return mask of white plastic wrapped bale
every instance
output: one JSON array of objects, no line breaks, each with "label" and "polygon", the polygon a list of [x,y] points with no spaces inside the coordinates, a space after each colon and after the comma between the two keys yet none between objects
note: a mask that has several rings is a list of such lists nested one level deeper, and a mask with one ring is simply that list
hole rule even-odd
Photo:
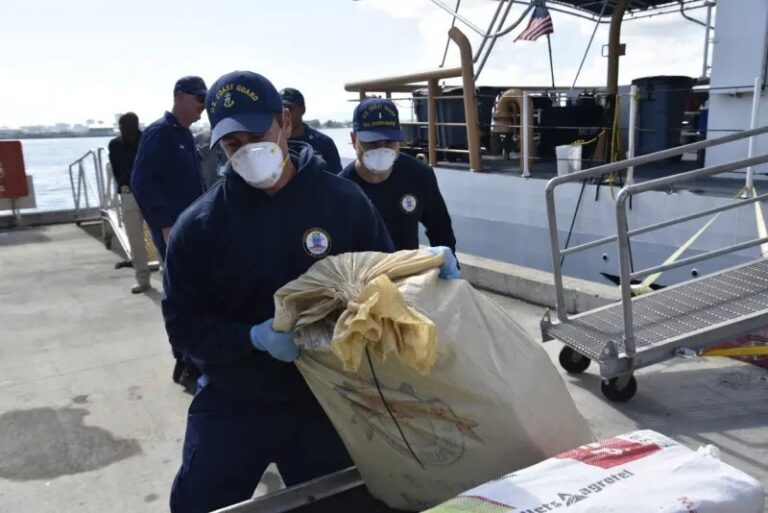
[{"label": "white plastic wrapped bale", "polygon": [[297,365],[344,441],[371,494],[393,508],[412,511],[427,509],[491,478],[530,465],[568,449],[595,440],[546,353],[506,312],[463,280],[439,280],[437,268],[443,257],[417,251],[404,251],[393,254],[363,253],[338,255],[319,261],[304,275],[276,292],[275,329],[293,332],[302,352]]},{"label": "white plastic wrapped bale", "polygon": [[657,513],[763,513],[765,505],[763,485],[750,476],[720,461],[718,448],[706,446],[693,451],[654,431],[642,430],[603,440],[561,454],[533,466],[472,489],[432,509],[427,513],[543,513],[560,510],[570,513],[606,513],[610,512]]}]

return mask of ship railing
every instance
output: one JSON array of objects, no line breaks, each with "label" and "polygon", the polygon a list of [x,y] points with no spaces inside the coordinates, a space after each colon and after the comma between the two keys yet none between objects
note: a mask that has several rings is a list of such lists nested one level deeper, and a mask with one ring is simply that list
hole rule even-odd
[{"label": "ship railing", "polygon": [[[705,85],[683,88],[655,88],[646,90],[634,84],[616,95],[616,109],[612,120],[603,119],[584,125],[542,124],[544,110],[536,105],[536,98],[546,98],[553,107],[564,107],[575,101],[592,101],[601,106],[606,106],[608,95],[603,87],[581,86],[577,88],[542,86],[509,86],[496,95],[476,89],[475,99],[480,102],[490,100],[494,107],[492,120],[480,120],[481,143],[480,152],[483,158],[510,160],[515,156],[519,158],[519,169],[524,177],[530,177],[538,163],[552,162],[553,157],[541,155],[537,149],[544,139],[562,141],[564,137],[552,137],[549,133],[558,131],[579,132],[567,141],[554,143],[578,145],[602,143],[611,145],[610,153],[595,152],[583,153],[590,156],[575,168],[590,167],[625,158],[631,159],[638,153],[647,152],[647,144],[643,144],[643,137],[662,131],[673,135],[680,144],[703,139],[708,136],[741,132],[742,128],[708,126],[697,122],[697,116],[706,107],[703,102],[693,110],[685,111],[683,122],[672,127],[658,123],[641,125],[639,113],[650,93],[657,98],[669,94],[743,94],[752,92],[754,98],[750,128],[755,128],[759,113],[759,99],[762,93],[762,82],[756,79],[753,86],[736,85],[715,87]],[[403,103],[411,109],[411,121],[400,120],[403,127],[415,127],[402,146],[404,150],[418,154],[425,152],[423,130],[431,125],[419,113],[428,99],[422,87],[412,86],[399,88],[398,92],[411,92],[410,96],[392,95],[392,91],[387,91],[387,97],[401,106],[401,116],[405,118]],[[464,142],[451,145],[452,135],[444,136],[441,131],[436,140],[436,158],[451,161],[450,154],[470,154]],[[448,130],[465,127],[464,119],[449,119],[458,114],[437,115],[436,127]],[[442,102],[455,102],[464,101],[466,94],[447,94],[438,88],[438,96],[432,96],[432,100]],[[517,102],[519,112],[507,120],[503,113],[502,102]],[[634,166],[626,170],[626,183],[634,183]],[[573,157],[555,157],[554,162],[573,161]],[[754,174],[751,168],[746,170],[747,180],[750,184]],[[511,147],[502,140],[510,136],[513,142]],[[620,134],[615,141],[610,137],[611,131]],[[702,149],[695,160],[703,160]],[[619,103],[627,109],[618,109]],[[450,112],[457,113],[452,107]]]},{"label": "ship railing", "polygon": [[[522,106],[522,112],[520,118],[520,125],[512,125],[507,128],[518,128],[521,152],[520,159],[520,165],[523,177],[531,177],[532,165],[535,159],[534,130],[535,120],[540,117],[534,108],[533,98],[537,96],[546,96],[554,100],[552,104],[563,106],[572,96],[573,88],[522,88],[522,93],[519,97],[511,96],[521,100]],[[632,85],[629,93],[625,94],[630,97],[630,111],[628,131],[629,135],[627,157],[632,158],[635,154],[635,137],[636,131],[639,91],[637,85]],[[549,127],[554,130],[579,128],[586,131],[590,130],[600,133],[611,130],[620,130],[618,126],[611,124],[610,126],[600,127],[565,127],[561,126]],[[591,88],[596,101],[602,100],[606,95],[605,90],[601,88]],[[631,183],[633,169],[629,167],[627,180]],[[590,90],[590,88],[580,88],[580,90]],[[539,131],[545,127],[538,127]],[[619,93],[618,97],[625,96]],[[502,127],[492,126],[497,129]]]},{"label": "ship railing", "polygon": [[[502,133],[515,136],[519,142],[519,167],[524,177],[530,177],[536,163],[540,161],[551,161],[552,159],[538,155],[536,150],[537,142],[541,141],[545,132],[554,131],[579,131],[579,139],[570,142],[577,145],[584,144],[583,138],[590,139],[589,143],[594,143],[603,134],[614,130],[626,135],[627,143],[626,158],[631,158],[635,156],[638,135],[663,130],[673,132],[680,132],[680,137],[703,137],[703,132],[695,128],[681,126],[677,127],[640,127],[638,123],[638,113],[641,89],[633,84],[628,91],[617,95],[624,102],[629,102],[629,117],[628,126],[622,127],[618,122],[618,116],[612,123],[605,126],[595,125],[542,125],[542,109],[535,106],[535,98],[547,98],[552,106],[563,107],[575,100],[591,100],[602,106],[607,95],[604,88],[592,86],[582,86],[578,88],[542,86],[511,86],[498,96],[478,93],[474,97],[478,99],[491,98],[494,105],[494,116],[490,123],[479,123],[480,130],[491,134],[490,147],[481,147],[481,154],[486,155],[498,155],[500,151],[494,149],[493,138]],[[515,100],[520,107],[520,114],[515,122],[499,122],[495,117],[501,101]],[[395,102],[410,102],[412,107],[412,118],[416,117],[416,104],[427,100],[425,97],[394,97]],[[466,149],[439,146],[437,154],[456,153],[469,153]],[[437,95],[434,100],[447,101],[460,101],[464,99],[464,95]],[[400,125],[420,127],[429,126],[429,122],[417,121],[403,121]],[[455,122],[436,122],[436,127],[463,127],[465,123]],[[688,89],[673,90],[655,90],[657,94],[692,91]],[[630,184],[634,179],[634,168],[627,170],[627,180]],[[501,155],[505,160],[511,158],[512,154],[502,150]],[[732,132],[737,130],[721,130],[713,129],[709,132]],[[587,93],[583,96],[575,96],[575,92]],[[593,164],[601,161],[593,157]],[[556,157],[555,161],[569,159]],[[412,150],[417,148],[406,147]]]},{"label": "ship railing", "polygon": [[461,66],[453,68],[446,68],[411,74],[345,84],[345,90],[358,93],[361,101],[365,99],[369,93],[384,93],[389,99],[393,93],[412,92],[422,86],[416,84],[427,82],[428,92],[427,98],[428,106],[428,160],[431,165],[437,165],[437,100],[440,95],[438,80],[462,77],[465,120],[473,120],[455,125],[466,127],[467,137],[467,149],[461,152],[469,155],[470,170],[475,171],[482,171],[479,121],[475,91],[475,85],[473,59],[471,46],[465,34],[455,26],[448,31],[449,38],[459,47]]},{"label": "ship railing", "polygon": [[623,315],[623,337],[627,354],[635,354],[632,300],[632,281],[686,265],[768,243],[766,236],[726,246],[672,262],[638,270],[633,270],[630,241],[632,237],[681,223],[768,199],[768,194],[756,195],[754,188],[745,190],[745,194],[738,197],[734,202],[645,226],[629,229],[626,206],[630,197],[644,192],[666,188],[687,180],[708,177],[758,165],[768,163],[768,153],[726,163],[624,186],[618,193],[615,200],[616,234],[567,248],[561,249],[559,241],[555,192],[559,186],[621,171],[633,166],[638,166],[679,156],[683,154],[745,139],[754,140],[757,136],[768,134],[768,125],[726,136],[697,142],[553,178],[548,182],[545,190],[548,224],[556,299],[556,313],[558,321],[565,322],[569,320],[563,282],[562,257],[608,243],[617,242],[618,248],[621,298]]},{"label": "ship railing", "polygon": [[[637,141],[638,135],[663,130],[672,132],[679,131],[681,140],[685,136],[703,138],[705,133],[728,133],[741,132],[741,129],[706,127],[700,129],[692,127],[680,127],[639,126],[638,115],[644,90],[635,84],[631,84],[628,92],[618,94],[617,98],[624,98],[629,103],[627,128],[621,128],[618,123],[620,115],[618,108],[611,126],[599,127],[577,127],[584,130],[607,130],[626,131],[627,146],[626,158],[632,160],[636,155]],[[522,153],[521,167],[523,177],[531,177],[531,164],[534,159],[530,155],[532,146],[527,139],[532,133],[530,125],[534,123],[535,115],[531,116],[527,114],[525,109],[533,109],[531,97],[546,95],[559,100],[559,105],[564,105],[568,98],[572,98],[573,89],[552,89],[544,87],[534,88],[523,88],[521,97],[524,111],[519,126],[512,125],[506,128],[519,128]],[[711,87],[707,85],[683,89],[654,89],[653,94],[658,95],[673,93],[716,93],[741,94],[751,92],[753,100],[749,126],[752,130],[757,127],[762,91],[764,85],[762,80],[756,76],[751,86],[742,85]],[[599,88],[579,87],[583,91],[590,91],[598,102],[605,97],[604,89]],[[754,175],[753,166],[749,166],[746,171],[746,188],[752,188]],[[634,183],[634,166],[629,166],[626,170],[626,184]],[[754,136],[749,141],[749,156],[754,156]],[[570,93],[566,96],[556,94],[566,90]],[[573,128],[575,127],[549,127],[549,129]],[[544,127],[538,127],[539,130],[548,129]]]}]

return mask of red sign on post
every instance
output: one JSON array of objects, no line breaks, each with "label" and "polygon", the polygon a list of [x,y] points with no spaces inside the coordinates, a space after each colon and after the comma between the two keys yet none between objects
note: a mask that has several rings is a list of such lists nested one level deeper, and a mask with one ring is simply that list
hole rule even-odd
[{"label": "red sign on post", "polygon": [[0,198],[22,198],[28,196],[29,192],[28,190],[22,148],[20,141],[0,141]]}]

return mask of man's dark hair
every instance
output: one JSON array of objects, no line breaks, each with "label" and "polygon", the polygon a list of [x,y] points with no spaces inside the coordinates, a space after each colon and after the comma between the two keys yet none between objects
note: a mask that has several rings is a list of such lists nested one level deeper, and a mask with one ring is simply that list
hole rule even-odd
[{"label": "man's dark hair", "polygon": [[119,117],[118,122],[120,124],[128,123],[132,122],[138,124],[138,117],[135,113],[131,112],[127,112]]}]

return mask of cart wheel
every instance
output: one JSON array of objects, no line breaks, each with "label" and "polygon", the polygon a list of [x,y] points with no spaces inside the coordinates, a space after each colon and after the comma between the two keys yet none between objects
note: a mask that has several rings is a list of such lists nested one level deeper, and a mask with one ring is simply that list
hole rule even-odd
[{"label": "cart wheel", "polygon": [[634,376],[620,376],[601,383],[601,389],[604,396],[611,401],[618,402],[625,402],[632,398],[637,393],[637,383]]},{"label": "cart wheel", "polygon": [[579,374],[585,371],[589,367],[591,360],[568,346],[564,346],[559,354],[559,362],[563,369],[564,369],[571,374]]},{"label": "cart wheel", "polygon": [[112,234],[105,234],[104,237],[104,244],[107,250],[111,250],[111,249],[113,238]]}]

